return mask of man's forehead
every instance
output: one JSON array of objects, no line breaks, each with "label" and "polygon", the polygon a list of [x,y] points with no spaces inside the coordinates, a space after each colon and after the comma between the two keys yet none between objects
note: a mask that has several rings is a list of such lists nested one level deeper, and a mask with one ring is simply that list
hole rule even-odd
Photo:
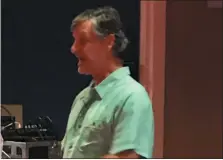
[{"label": "man's forehead", "polygon": [[73,31],[73,36],[81,34],[91,34],[93,26],[93,25],[92,21],[88,20],[85,21],[81,22],[80,22],[77,24]]}]

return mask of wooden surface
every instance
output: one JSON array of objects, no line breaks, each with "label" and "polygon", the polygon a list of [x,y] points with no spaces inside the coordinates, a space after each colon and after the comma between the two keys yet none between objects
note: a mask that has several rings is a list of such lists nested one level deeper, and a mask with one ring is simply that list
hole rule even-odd
[{"label": "wooden surface", "polygon": [[149,94],[153,104],[154,117],[155,121],[155,140],[153,156],[155,158],[163,158],[164,133],[164,81],[165,73],[164,75],[165,67],[165,43],[166,5],[166,1],[146,1],[142,0],[141,3],[140,38],[140,83],[145,87]]},{"label": "wooden surface", "polygon": [[222,158],[222,8],[207,8],[207,1],[168,1],[167,6],[167,14],[166,57],[166,67],[165,88],[166,92],[165,107],[165,116],[164,123],[165,127],[164,142],[164,158],[180,158],[207,159]]}]

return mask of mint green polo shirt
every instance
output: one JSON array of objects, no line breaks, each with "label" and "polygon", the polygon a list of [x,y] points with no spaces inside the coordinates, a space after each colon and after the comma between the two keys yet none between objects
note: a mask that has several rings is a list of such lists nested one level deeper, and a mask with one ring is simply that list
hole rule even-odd
[{"label": "mint green polo shirt", "polygon": [[127,150],[133,150],[140,155],[146,158],[152,158],[153,145],[154,141],[154,122],[152,106],[151,102],[147,93],[143,86],[141,85],[130,76],[130,72],[128,67],[122,67],[112,73],[98,85],[95,88],[92,82],[89,87],[85,88],[75,99],[72,106],[67,125],[66,133],[62,142],[63,158],[100,158],[105,155],[110,154],[115,154]]}]

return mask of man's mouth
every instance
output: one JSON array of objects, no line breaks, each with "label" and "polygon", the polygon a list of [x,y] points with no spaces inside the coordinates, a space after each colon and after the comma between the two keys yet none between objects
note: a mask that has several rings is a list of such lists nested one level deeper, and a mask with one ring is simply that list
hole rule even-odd
[{"label": "man's mouth", "polygon": [[84,59],[79,57],[78,58],[78,65],[81,65],[83,63]]}]

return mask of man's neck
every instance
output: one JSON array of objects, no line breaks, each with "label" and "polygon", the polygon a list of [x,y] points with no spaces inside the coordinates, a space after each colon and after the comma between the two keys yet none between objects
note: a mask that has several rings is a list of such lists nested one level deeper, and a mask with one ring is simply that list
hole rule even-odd
[{"label": "man's neck", "polygon": [[94,79],[95,85],[96,85],[100,84],[103,80],[107,78],[111,73],[120,68],[124,66],[121,64],[116,65],[118,64],[114,65],[109,66],[111,67],[104,68],[103,70],[99,70],[101,71],[97,74],[91,76],[93,76],[93,81]]}]

